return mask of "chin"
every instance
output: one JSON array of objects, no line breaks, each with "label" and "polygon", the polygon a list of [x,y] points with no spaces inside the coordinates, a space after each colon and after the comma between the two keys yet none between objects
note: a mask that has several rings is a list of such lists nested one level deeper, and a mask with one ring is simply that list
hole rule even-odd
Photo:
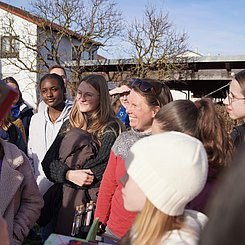
[{"label": "chin", "polygon": [[127,203],[124,203],[124,206],[125,210],[132,212],[135,211],[131,209],[129,204],[128,206]]},{"label": "chin", "polygon": [[133,122],[135,121],[130,121],[130,126],[135,129],[137,129],[137,123]]},{"label": "chin", "polygon": [[83,107],[78,107],[79,111],[84,113],[88,112],[88,109]]}]

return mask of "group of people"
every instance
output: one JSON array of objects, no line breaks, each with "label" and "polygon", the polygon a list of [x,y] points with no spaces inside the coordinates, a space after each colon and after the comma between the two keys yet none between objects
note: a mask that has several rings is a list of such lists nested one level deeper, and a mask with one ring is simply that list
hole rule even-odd
[{"label": "group of people", "polygon": [[[232,168],[234,156],[238,154],[244,143],[244,124],[235,128],[231,135],[226,131],[224,118],[217,110],[211,99],[203,98],[195,102],[187,100],[173,100],[169,87],[164,83],[154,79],[130,79],[121,83],[119,88],[109,91],[106,80],[102,75],[91,74],[84,77],[79,81],[74,100],[69,99],[66,92],[67,78],[65,70],[62,66],[54,66],[41,78],[38,86],[42,101],[34,115],[22,98],[18,83],[12,78],[7,78],[3,81],[15,88],[19,95],[11,108],[9,115],[1,123],[0,156],[0,211],[8,226],[10,244],[21,244],[36,221],[41,227],[41,234],[44,241],[51,232],[71,236],[76,208],[91,202],[96,203],[94,218],[99,218],[100,224],[98,232],[103,238],[105,242],[115,244],[175,244],[179,243],[196,244],[204,227],[212,226],[212,219],[208,220],[212,197],[218,192],[222,174]],[[245,120],[245,70],[238,73],[231,81],[228,94],[224,102],[231,119]],[[119,97],[120,105],[113,108],[111,96]],[[9,129],[12,125],[19,136],[11,141],[12,134]],[[18,140],[25,146],[21,148]]]}]

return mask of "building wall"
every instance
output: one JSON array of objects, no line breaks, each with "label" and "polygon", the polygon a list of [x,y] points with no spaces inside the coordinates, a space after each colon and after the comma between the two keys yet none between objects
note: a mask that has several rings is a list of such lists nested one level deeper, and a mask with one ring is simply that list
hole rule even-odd
[{"label": "building wall", "polygon": [[19,62],[17,58],[0,58],[0,77],[3,78],[10,76],[14,77],[17,81],[19,85],[23,95],[24,100],[25,100],[34,107],[37,101],[36,87],[37,75],[35,72],[30,72],[26,67],[33,68],[31,69],[36,70],[37,66],[36,53],[25,47],[24,43],[35,47],[37,40],[37,26],[34,24],[17,16],[0,9],[0,37],[4,36],[8,36],[11,34],[20,38],[21,42],[19,42],[19,59],[23,62]]}]

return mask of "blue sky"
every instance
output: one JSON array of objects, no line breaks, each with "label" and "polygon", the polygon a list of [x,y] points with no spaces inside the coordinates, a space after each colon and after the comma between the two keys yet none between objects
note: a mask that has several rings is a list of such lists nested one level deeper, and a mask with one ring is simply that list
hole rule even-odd
[{"label": "blue sky", "polygon": [[[189,38],[189,48],[196,51],[204,55],[245,55],[245,20],[244,16],[245,4],[245,0],[238,0],[234,1],[228,0],[115,0],[118,4],[126,20],[130,20],[135,18],[139,18],[143,15],[145,4],[153,4],[158,8],[162,8],[164,12],[169,13],[169,18],[172,22],[177,30],[188,34]],[[118,58],[126,49],[124,45],[115,41],[115,45],[111,49],[109,54],[110,58]],[[28,0],[3,0],[4,2],[18,7],[22,6],[28,10]],[[107,53],[101,53],[104,55]]]}]

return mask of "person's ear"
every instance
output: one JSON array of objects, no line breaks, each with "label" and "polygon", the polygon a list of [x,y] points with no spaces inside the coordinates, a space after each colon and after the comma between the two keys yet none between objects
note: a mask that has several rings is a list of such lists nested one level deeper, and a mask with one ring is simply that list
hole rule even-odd
[{"label": "person's ear", "polygon": [[160,106],[155,106],[152,111],[152,117],[154,118],[157,113],[160,109]]}]

